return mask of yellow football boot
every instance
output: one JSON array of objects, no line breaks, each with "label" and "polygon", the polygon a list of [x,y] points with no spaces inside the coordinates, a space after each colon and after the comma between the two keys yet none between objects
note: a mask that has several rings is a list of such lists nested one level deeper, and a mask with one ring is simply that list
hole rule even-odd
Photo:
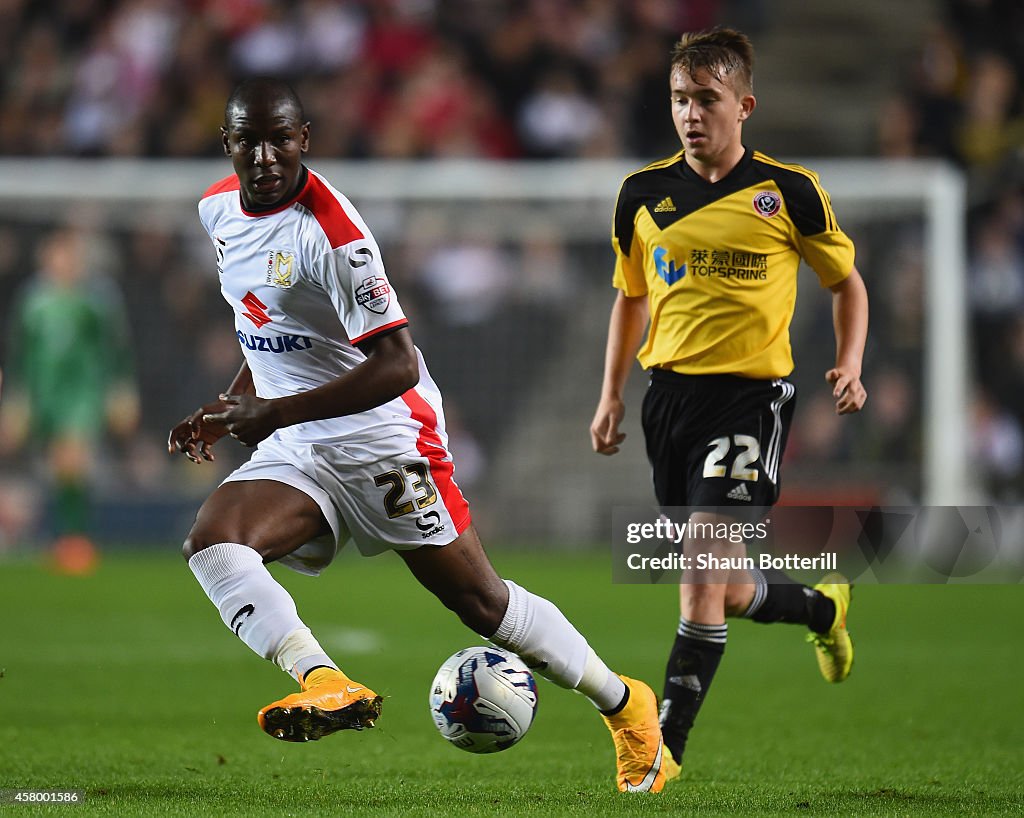
[{"label": "yellow football boot", "polygon": [[348,729],[360,730],[374,726],[381,713],[382,697],[359,683],[354,682],[338,670],[323,667],[314,669],[301,682],[303,690],[285,697],[266,706],[258,712],[259,726],[271,736],[285,741],[300,742],[316,740],[339,730]]},{"label": "yellow football boot", "polygon": [[667,778],[667,762],[672,762],[678,776],[678,767],[664,747],[658,716],[657,697],[648,685],[641,681],[635,680],[619,675],[630,691],[629,699],[625,707],[617,714],[603,717],[612,735],[616,752],[617,770],[616,783],[620,792],[659,792],[664,788]]},{"label": "yellow football boot", "polygon": [[665,773],[666,783],[671,781],[679,777],[682,769],[681,764],[677,763],[670,752],[666,751],[663,755],[663,770]]},{"label": "yellow football boot", "polygon": [[833,683],[841,682],[849,676],[852,667],[854,652],[852,640],[846,628],[846,621],[851,599],[851,586],[847,578],[837,572],[830,572],[813,588],[835,602],[835,618],[829,631],[823,634],[815,633],[808,634],[807,641],[814,644],[820,671],[826,681]]}]

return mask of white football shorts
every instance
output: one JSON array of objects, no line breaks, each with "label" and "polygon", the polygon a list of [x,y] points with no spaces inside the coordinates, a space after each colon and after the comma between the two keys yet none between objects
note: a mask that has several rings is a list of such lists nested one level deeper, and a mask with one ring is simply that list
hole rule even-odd
[{"label": "white football shorts", "polygon": [[351,538],[364,556],[373,556],[388,550],[412,550],[425,545],[442,546],[454,541],[471,523],[468,505],[453,477],[454,468],[451,455],[438,439],[425,440],[406,433],[368,443],[325,444],[284,442],[276,435],[261,442],[250,460],[230,474],[223,482],[254,480],[273,480],[295,487],[310,496],[319,506],[333,533],[308,542],[278,562],[303,574],[318,575]]}]

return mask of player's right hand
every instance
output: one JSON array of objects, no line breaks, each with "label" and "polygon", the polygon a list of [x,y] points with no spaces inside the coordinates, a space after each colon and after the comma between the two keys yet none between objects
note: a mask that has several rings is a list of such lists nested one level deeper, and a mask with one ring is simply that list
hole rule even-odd
[{"label": "player's right hand", "polygon": [[603,398],[599,404],[590,428],[592,446],[595,452],[605,455],[612,455],[618,452],[621,444],[627,436],[618,430],[625,413],[625,405],[620,399]]},{"label": "player's right hand", "polygon": [[204,420],[204,415],[223,411],[227,405],[221,400],[201,407],[173,427],[168,438],[168,454],[182,453],[191,461],[198,464],[205,460],[211,462],[216,458],[210,449],[215,442],[228,433],[226,426],[222,423]]}]

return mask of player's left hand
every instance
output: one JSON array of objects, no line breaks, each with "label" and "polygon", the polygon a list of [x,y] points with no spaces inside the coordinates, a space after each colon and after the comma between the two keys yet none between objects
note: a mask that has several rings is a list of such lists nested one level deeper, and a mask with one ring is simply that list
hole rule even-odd
[{"label": "player's left hand", "polygon": [[848,371],[843,367],[836,367],[825,373],[825,380],[833,386],[833,395],[836,399],[836,413],[840,415],[858,412],[863,406],[867,397],[867,393],[860,380],[859,374]]},{"label": "player's left hand", "polygon": [[218,397],[227,407],[220,412],[203,415],[203,421],[223,424],[230,436],[246,446],[251,447],[268,437],[280,426],[278,414],[274,401],[246,394],[242,395],[231,395],[223,394]]}]

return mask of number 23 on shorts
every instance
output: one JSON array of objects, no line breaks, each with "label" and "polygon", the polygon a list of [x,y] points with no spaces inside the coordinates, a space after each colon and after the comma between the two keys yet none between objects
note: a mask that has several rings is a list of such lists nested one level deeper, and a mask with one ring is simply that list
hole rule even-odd
[{"label": "number 23 on shorts", "polygon": [[[438,495],[429,475],[428,465],[416,462],[404,465],[399,469],[390,470],[375,476],[374,481],[378,487],[388,487],[383,499],[384,507],[388,517],[394,519],[428,507],[436,502]],[[407,487],[411,487],[413,499],[403,500],[407,492]]]}]

